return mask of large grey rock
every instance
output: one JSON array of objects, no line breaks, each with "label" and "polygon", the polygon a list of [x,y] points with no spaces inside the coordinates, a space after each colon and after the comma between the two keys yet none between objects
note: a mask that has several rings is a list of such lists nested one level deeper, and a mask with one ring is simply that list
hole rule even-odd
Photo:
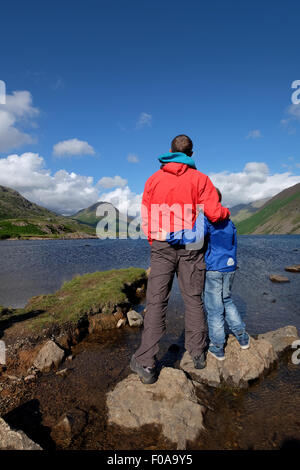
[{"label": "large grey rock", "polygon": [[134,310],[130,310],[127,314],[128,321],[130,326],[137,326],[139,327],[143,325],[143,316],[139,313]]},{"label": "large grey rock", "polygon": [[183,371],[171,368],[163,368],[161,372],[158,380],[155,384],[147,385],[142,384],[137,375],[133,374],[129,375],[125,380],[117,384],[114,390],[108,393],[107,397],[108,417],[109,422],[128,428],[138,428],[147,424],[156,424],[161,425],[163,434],[171,441],[176,443],[178,449],[186,449],[186,441],[193,441],[204,427],[203,424],[203,417],[205,410],[203,406],[199,404],[195,392],[195,387],[192,382],[186,376]]},{"label": "large grey rock", "polygon": [[237,387],[244,388],[248,386],[250,382],[260,377],[264,372],[268,370],[277,357],[272,345],[264,339],[260,339],[256,340],[251,337],[250,348],[246,350],[242,350],[234,336],[230,335],[225,350],[225,360],[221,362],[208,353],[207,358],[207,364],[205,368],[201,370],[195,369],[191,358],[188,352],[185,353],[180,363],[180,367],[190,375],[195,381],[207,384],[214,387],[218,387],[224,383],[231,387]]},{"label": "large grey rock", "polygon": [[291,348],[292,343],[298,339],[299,339],[298,334],[297,328],[294,326],[285,326],[285,327],[272,331],[258,335],[258,339],[262,339],[267,341],[271,343],[277,356],[278,356],[282,353]]},{"label": "large grey rock", "polygon": [[39,445],[35,443],[30,439],[26,435],[23,431],[19,431],[11,429],[9,425],[0,417],[0,449],[3,450],[43,450]]},{"label": "large grey rock", "polygon": [[38,353],[32,365],[37,369],[43,372],[47,372],[54,368],[57,368],[62,361],[64,357],[64,351],[53,341],[49,339],[43,346]]}]

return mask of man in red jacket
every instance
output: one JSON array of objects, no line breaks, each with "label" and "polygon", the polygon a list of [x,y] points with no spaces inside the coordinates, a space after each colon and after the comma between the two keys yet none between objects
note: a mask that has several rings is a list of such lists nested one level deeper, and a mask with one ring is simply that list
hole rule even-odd
[{"label": "man in red jacket", "polygon": [[159,160],[162,164],[160,169],[147,180],[144,190],[142,204],[142,227],[151,245],[151,270],[148,281],[147,292],[147,307],[141,341],[141,345],[132,357],[130,364],[131,370],[138,374],[143,383],[150,384],[157,380],[157,373],[155,365],[156,355],[159,349],[158,344],[166,329],[165,323],[167,307],[173,280],[176,272],[179,285],[185,304],[185,345],[193,360],[195,368],[202,369],[206,364],[205,352],[207,333],[207,325],[202,300],[202,293],[204,285],[205,275],[204,248],[190,250],[188,246],[180,245],[169,245],[165,240],[166,233],[179,231],[185,228],[192,228],[197,217],[200,206],[210,222],[217,222],[227,218],[231,215],[228,209],[221,206],[217,192],[209,177],[198,171],[192,158],[193,150],[193,143],[187,135],[179,135],[172,140],[170,153],[160,156]]}]

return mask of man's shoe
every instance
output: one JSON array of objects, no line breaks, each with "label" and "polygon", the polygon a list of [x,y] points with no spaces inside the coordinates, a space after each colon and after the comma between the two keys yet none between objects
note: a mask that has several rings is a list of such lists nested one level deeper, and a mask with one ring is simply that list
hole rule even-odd
[{"label": "man's shoe", "polygon": [[248,349],[250,346],[250,336],[245,332],[240,335],[236,335],[236,339],[237,339],[240,345],[241,349]]},{"label": "man's shoe", "polygon": [[206,367],[206,356],[204,352],[201,355],[193,357],[194,368],[195,367],[197,369],[202,369]]},{"label": "man's shoe", "polygon": [[130,363],[130,368],[133,372],[137,373],[142,383],[147,384],[152,384],[156,382],[157,380],[157,371],[155,367],[154,368],[146,367],[141,366],[136,360],[136,359],[133,354]]},{"label": "man's shoe", "polygon": [[208,351],[213,357],[219,361],[223,361],[225,360],[225,356],[224,349],[222,348],[209,348]]}]

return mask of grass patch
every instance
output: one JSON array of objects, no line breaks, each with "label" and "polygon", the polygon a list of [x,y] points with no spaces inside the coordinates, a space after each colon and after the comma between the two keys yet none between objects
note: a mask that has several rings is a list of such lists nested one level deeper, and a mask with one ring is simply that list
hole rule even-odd
[{"label": "grass patch", "polygon": [[115,306],[128,301],[126,290],[126,283],[130,284],[147,279],[144,268],[129,268],[124,269],[97,272],[77,277],[63,284],[62,288],[54,294],[33,297],[28,303],[24,310],[28,315],[32,312],[40,312],[37,316],[33,316],[26,322],[30,328],[39,329],[54,323],[60,324],[68,322],[77,323],[80,319],[92,314],[100,312],[112,312]]}]

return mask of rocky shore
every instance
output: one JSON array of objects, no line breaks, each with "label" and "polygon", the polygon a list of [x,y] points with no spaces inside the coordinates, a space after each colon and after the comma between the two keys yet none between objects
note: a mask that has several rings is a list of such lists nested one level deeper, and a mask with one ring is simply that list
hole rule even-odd
[{"label": "rocky shore", "polygon": [[[0,416],[8,416],[23,403],[32,401],[33,391],[38,384],[47,380],[46,397],[52,382],[59,389],[76,371],[76,356],[79,345],[90,337],[100,338],[110,330],[116,332],[125,327],[138,329],[143,323],[143,315],[134,307],[144,298],[148,272],[135,268],[95,273],[79,276],[66,283],[55,294],[33,297],[23,309],[0,308],[0,339],[5,341],[7,358],[6,365],[0,366]],[[169,347],[173,366],[161,364],[159,379],[155,384],[145,386],[134,373],[122,372],[120,380],[117,374],[114,385],[110,385],[107,393],[97,399],[105,408],[107,415],[101,415],[111,429],[117,429],[116,435],[123,432],[133,434],[142,429],[157,429],[168,443],[169,448],[186,449],[206,431],[206,415],[214,411],[210,401],[211,391],[216,390],[224,391],[233,397],[262,382],[266,376],[276,369],[286,355],[292,353],[293,342],[299,339],[297,329],[291,325],[276,330],[252,336],[250,350],[241,350],[234,336],[229,336],[225,350],[226,360],[221,363],[208,354],[206,369],[196,370],[190,357],[180,342]],[[94,404],[90,410],[75,404],[66,408],[60,407],[57,416],[49,421],[52,444],[60,448],[71,448],[91,424]],[[0,449],[39,449],[44,448],[40,440],[35,443],[34,435],[27,436],[25,427],[20,430],[17,422],[0,419]],[[109,369],[98,370],[96,365],[95,372],[91,371],[92,377],[103,374],[107,376]],[[114,343],[115,354],[122,348],[118,343]]]}]

